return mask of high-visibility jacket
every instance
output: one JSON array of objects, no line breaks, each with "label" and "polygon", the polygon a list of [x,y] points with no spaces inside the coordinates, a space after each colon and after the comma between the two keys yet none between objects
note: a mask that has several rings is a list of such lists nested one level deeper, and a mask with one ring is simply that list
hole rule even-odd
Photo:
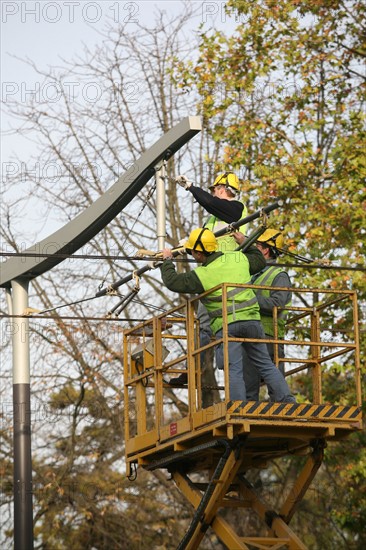
[{"label": "high-visibility jacket", "polygon": [[[250,282],[249,263],[245,255],[241,251],[235,252],[233,251],[222,254],[216,259],[205,266],[198,266],[194,271],[201,283],[205,291],[225,282],[230,283],[247,284]],[[233,288],[227,290],[227,299],[226,308],[228,315],[228,323],[245,320],[260,320],[260,314],[259,305],[253,289]],[[223,324],[223,316],[222,289],[220,288],[202,299],[202,302],[208,310],[211,328],[214,333],[221,329]]]},{"label": "high-visibility jacket", "polygon": [[[275,266],[271,266],[266,269],[257,277],[255,279],[254,284],[261,286],[271,286],[276,276],[284,270],[279,267]],[[272,315],[261,312],[261,321],[266,335],[274,336],[273,316]],[[288,313],[286,310],[280,310],[277,316],[278,337],[283,338],[285,334],[285,326]],[[266,298],[270,297],[271,289],[255,289],[256,296],[261,295]],[[290,306],[292,301],[290,296],[290,298],[284,306]]]},{"label": "high-visibility jacket", "polygon": [[[236,249],[239,245],[232,236],[228,234],[218,238],[218,250],[223,252],[232,251]],[[212,215],[211,214],[203,225],[214,233],[227,226],[229,224]],[[244,219],[247,215],[247,208],[243,203],[243,210],[240,219]],[[238,228],[238,232],[239,231],[245,234],[245,225]]]}]

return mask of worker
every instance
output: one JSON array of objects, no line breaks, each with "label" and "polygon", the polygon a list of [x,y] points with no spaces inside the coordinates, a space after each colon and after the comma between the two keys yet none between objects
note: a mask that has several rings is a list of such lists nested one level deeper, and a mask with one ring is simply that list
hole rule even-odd
[{"label": "worker", "polygon": [[[252,276],[251,283],[260,286],[269,286],[287,289],[286,290],[270,289],[255,289],[255,291],[260,308],[261,321],[264,329],[266,339],[274,339],[274,332],[273,313],[274,307],[284,308],[291,304],[291,281],[287,272],[280,267],[276,265],[277,258],[282,253],[284,246],[284,238],[281,232],[273,228],[265,229],[263,234],[258,237],[256,245],[263,255],[266,261],[266,267]],[[244,349],[243,351],[244,369],[244,376],[246,387],[248,401],[255,401],[259,400],[260,378],[259,373],[251,363]],[[278,339],[283,339],[285,335],[285,326],[287,314],[286,309],[280,309],[277,318],[277,333]],[[267,342],[267,348],[272,361],[274,361],[275,351],[275,346],[272,342]],[[280,359],[285,357],[284,348],[284,344],[277,344],[277,356]],[[244,239],[241,233],[237,232],[232,235],[239,245],[244,244]],[[280,362],[279,367],[280,372],[284,375],[284,362]],[[274,398],[269,391],[269,395],[271,402]]]},{"label": "worker", "polygon": [[[250,272],[256,273],[265,267],[265,259],[259,250],[254,246],[249,247],[245,253],[238,251],[223,252],[218,250],[217,240],[213,232],[206,228],[198,228],[191,232],[185,246],[187,253],[191,253],[197,263],[202,264],[190,272],[178,274],[172,261],[172,251],[166,248],[162,251],[163,261],[160,267],[163,281],[168,289],[180,293],[200,294],[222,283],[247,284],[250,280]],[[229,392],[231,400],[246,401],[246,394],[243,369],[242,346],[245,349],[252,363],[273,393],[275,400],[281,402],[296,402],[285,380],[270,359],[266,345],[258,342],[234,342],[229,342]],[[260,320],[259,304],[252,289],[233,288],[228,294],[230,298],[227,305],[228,325],[228,337],[260,339],[265,337]],[[223,335],[222,289],[220,288],[207,296],[203,300],[209,314],[212,331],[219,340]]]},{"label": "worker", "polygon": [[[214,181],[209,187],[210,192],[192,184],[184,175],[178,176],[175,181],[181,186],[191,193],[197,201],[210,215],[203,226],[215,232],[225,227],[229,224],[244,219],[247,215],[247,209],[243,202],[238,199],[239,191],[239,180],[235,173],[231,172],[225,172],[219,174]],[[230,234],[219,238],[218,242],[219,250],[226,251],[235,250],[237,243]],[[244,236],[244,225],[238,229]]]},{"label": "worker", "polygon": [[[182,175],[178,176],[175,181],[186,190],[190,191],[199,204],[210,214],[204,225],[213,232],[218,231],[229,224],[240,220],[247,216],[247,209],[243,202],[237,199],[239,192],[239,179],[234,172],[225,172],[218,175],[211,186],[209,186],[210,193],[199,187],[193,185],[186,176]],[[199,300],[197,308],[197,318],[200,324],[200,346],[202,347],[208,344],[212,336],[209,319],[206,309]],[[224,251],[235,250],[237,244],[233,237],[229,234],[219,238],[218,243],[218,249]],[[174,386],[187,384],[188,381],[187,374],[184,372],[177,377],[170,379],[169,384]],[[244,225],[238,229],[244,239]],[[204,356],[203,351],[199,359],[203,364]]]}]

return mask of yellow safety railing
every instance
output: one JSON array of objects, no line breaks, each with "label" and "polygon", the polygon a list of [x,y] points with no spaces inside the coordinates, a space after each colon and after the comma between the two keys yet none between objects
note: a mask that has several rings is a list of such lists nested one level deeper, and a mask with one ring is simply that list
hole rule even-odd
[{"label": "yellow safety railing", "polygon": [[[200,296],[190,299],[184,304],[124,331],[123,344],[124,378],[125,432],[127,454],[154,446],[166,438],[174,437],[174,430],[188,434],[192,429],[194,415],[202,410],[202,394],[205,390],[200,365],[200,353],[221,344],[224,346],[223,383],[217,387],[221,401],[230,402],[228,347],[230,341],[246,339],[230,338],[226,329],[227,317],[225,304],[223,308],[224,329],[222,338],[200,348],[199,341],[199,323],[195,315],[198,300],[214,291],[217,287]],[[249,341],[272,342],[275,347],[275,363],[286,363],[285,375],[291,389],[305,401],[320,406],[324,401],[322,382],[324,374],[335,366],[339,367],[335,360],[343,356],[348,377],[353,378],[352,393],[347,404],[361,407],[362,402],[357,299],[356,293],[350,290],[275,288],[280,291],[291,290],[293,298],[291,306],[285,306],[288,313],[286,339],[278,339],[277,319],[281,308],[273,310],[274,339]],[[173,387],[169,385],[170,378],[187,371],[189,383],[183,387]],[[301,375],[309,382],[309,394],[303,395],[296,390],[296,383]],[[224,305],[228,290],[234,287],[253,288],[252,285],[226,284],[221,285]],[[276,348],[278,344],[285,344],[286,356],[279,359]],[[274,289],[267,285],[255,288]],[[337,403],[345,404],[340,395]],[[340,322],[347,317],[347,326]]]}]

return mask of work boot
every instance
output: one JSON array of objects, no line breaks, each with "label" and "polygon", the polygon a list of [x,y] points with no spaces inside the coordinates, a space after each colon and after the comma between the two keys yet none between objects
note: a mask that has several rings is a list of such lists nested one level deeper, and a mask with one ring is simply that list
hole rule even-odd
[{"label": "work boot", "polygon": [[171,378],[168,383],[169,383],[169,385],[175,386],[186,385],[188,382],[188,378],[187,373],[182,373],[182,374],[175,378]]}]

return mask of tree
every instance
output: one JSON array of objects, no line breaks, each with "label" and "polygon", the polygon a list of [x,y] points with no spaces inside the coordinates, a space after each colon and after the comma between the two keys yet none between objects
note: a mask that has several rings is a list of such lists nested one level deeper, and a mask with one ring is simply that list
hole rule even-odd
[{"label": "tree", "polygon": [[[361,69],[365,56],[361,41],[363,25],[364,6],[359,2],[317,2],[277,4],[269,1],[258,2],[228,2],[229,10],[234,10],[242,22],[229,38],[217,31],[209,34],[202,32],[199,59],[195,62],[177,64],[177,80],[183,90],[194,83],[201,96],[200,109],[212,138],[225,146],[225,164],[242,169],[243,187],[251,204],[255,205],[272,195],[286,199],[286,203],[278,221],[290,228],[289,237],[300,253],[312,250],[313,259],[341,260],[346,248],[353,263],[363,265],[364,245],[360,237],[364,236],[364,178],[366,169],[363,152],[364,140],[364,93],[365,79]],[[298,215],[305,205],[309,211],[307,223]],[[359,275],[355,274],[355,284],[359,282]],[[220,119],[225,115],[225,125]]]},{"label": "tree", "polygon": [[[321,262],[341,267],[330,270],[309,268],[293,271],[293,278],[300,287],[330,288],[354,288],[358,290],[361,318],[364,311],[365,229],[365,116],[364,35],[365,5],[358,1],[300,2],[275,2],[268,0],[257,2],[231,0],[227,5],[228,13],[235,14],[239,24],[230,37],[216,30],[202,30],[198,60],[176,61],[176,84],[185,90],[195,86],[201,97],[199,108],[211,138],[225,148],[224,165],[241,170],[244,190],[253,209],[274,196],[284,199],[285,204],[271,223],[285,230],[290,252]],[[317,482],[327,496],[312,504],[312,513],[331,520],[324,534],[314,528],[312,533],[300,525],[314,524],[303,509],[299,516],[299,528],[311,548],[333,548],[336,540],[338,547],[359,548],[364,545],[362,523],[365,511],[364,503],[356,499],[360,494],[359,481],[363,478],[364,434],[353,436],[350,446],[357,448],[356,461],[341,444],[327,455],[326,466]],[[332,403],[340,394],[348,399],[349,361],[335,363],[326,375],[325,399]],[[340,506],[339,512],[329,509],[326,502],[329,486],[333,487],[331,502],[347,502],[347,507]],[[340,311],[336,329],[345,329],[351,310]],[[365,345],[363,336],[361,350],[361,365],[365,364]],[[347,482],[344,486],[338,475],[341,470]],[[307,376],[303,376],[301,382],[306,383]]]}]

